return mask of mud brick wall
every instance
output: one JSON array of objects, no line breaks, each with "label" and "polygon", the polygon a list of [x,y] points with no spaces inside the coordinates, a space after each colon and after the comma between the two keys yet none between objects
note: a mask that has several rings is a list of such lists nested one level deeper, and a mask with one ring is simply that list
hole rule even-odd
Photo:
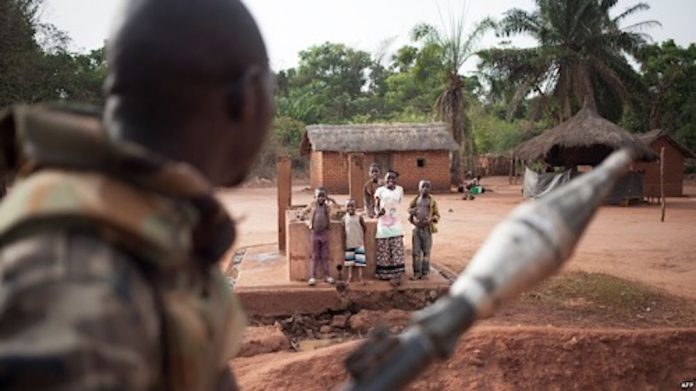
[{"label": "mud brick wall", "polygon": [[[449,151],[406,151],[390,153],[390,167],[382,167],[383,172],[390,168],[396,170],[400,175],[398,182],[408,193],[417,191],[418,182],[422,179],[429,179],[432,183],[435,192],[445,192],[450,190],[449,179]],[[347,194],[349,190],[348,165],[348,153],[313,151],[311,155],[310,170],[310,185],[314,188],[322,185],[331,193]],[[369,173],[368,167],[375,159],[374,154],[365,153],[363,161],[366,181]],[[422,159],[422,168],[417,164]]]},{"label": "mud brick wall", "polygon": [[332,152],[314,151],[311,153],[310,170],[310,187],[315,188],[322,186],[330,193],[336,193],[347,194],[349,189],[348,180],[348,154],[344,153]]},{"label": "mud brick wall", "polygon": [[[412,151],[392,154],[392,168],[399,173],[398,184],[402,186],[406,192],[415,192],[418,188],[418,182],[423,179],[431,180],[433,191],[449,191],[450,187],[449,182],[449,153],[446,151]],[[422,159],[423,167],[418,167],[418,159]]]},{"label": "mud brick wall", "polygon": [[[683,181],[684,157],[680,151],[664,138],[659,138],[650,144],[651,150],[659,156],[661,148],[665,147],[664,186],[665,197],[683,196]],[[634,169],[641,170],[645,170],[643,182],[643,188],[644,196],[649,197],[660,197],[660,160],[650,163],[637,163]]]},{"label": "mud brick wall", "polygon": [[322,185],[322,152],[318,151],[312,151],[310,157],[310,164],[309,168],[310,174],[310,187],[315,188]]}]

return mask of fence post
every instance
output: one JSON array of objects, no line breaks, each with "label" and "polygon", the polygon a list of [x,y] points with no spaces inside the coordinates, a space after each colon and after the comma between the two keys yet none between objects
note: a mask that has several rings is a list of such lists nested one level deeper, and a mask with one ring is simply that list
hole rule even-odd
[{"label": "fence post", "polygon": [[350,197],[354,199],[356,203],[356,208],[364,208],[364,203],[362,193],[365,179],[366,181],[363,163],[364,159],[362,154],[348,154],[348,161],[349,191]]},{"label": "fence post", "polygon": [[660,186],[661,208],[661,222],[664,222],[665,216],[666,203],[665,199],[664,190],[664,152],[666,148],[662,147],[660,153]]},{"label": "fence post", "polygon": [[286,249],[286,223],[285,219],[287,210],[291,205],[292,184],[291,181],[291,159],[287,156],[279,156],[276,163],[277,175],[277,199],[278,221],[278,246],[279,252],[284,253]]}]

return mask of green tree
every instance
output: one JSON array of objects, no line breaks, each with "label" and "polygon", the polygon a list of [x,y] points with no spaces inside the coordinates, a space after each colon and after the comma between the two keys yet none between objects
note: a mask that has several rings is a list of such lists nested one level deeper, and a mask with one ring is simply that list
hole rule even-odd
[{"label": "green tree", "polygon": [[432,118],[434,113],[433,108],[439,92],[442,88],[444,76],[442,65],[440,59],[442,55],[442,48],[436,44],[427,43],[418,48],[408,45],[399,49],[391,58],[391,67],[392,72],[385,80],[387,90],[384,97],[384,103],[388,111],[387,118],[391,120],[410,122],[414,121],[421,122]]},{"label": "green tree", "polygon": [[35,73],[36,67],[42,54],[41,49],[34,38],[37,31],[37,12],[42,0],[0,0],[0,108],[15,102],[32,101],[32,88],[27,88],[27,84]]},{"label": "green tree", "polygon": [[70,100],[85,103],[100,104],[102,100],[101,86],[106,75],[106,68],[103,49],[94,50],[87,54],[75,54],[68,52],[67,47],[70,41],[69,36],[52,25],[38,23],[37,12],[44,0],[0,0],[0,107],[16,103],[31,103],[40,101]]},{"label": "green tree", "polygon": [[312,47],[300,52],[300,62],[296,70],[286,72],[288,79],[288,99],[303,101],[312,106],[318,111],[315,118],[297,118],[303,120],[313,119],[324,122],[344,122],[366,109],[366,98],[370,69],[373,64],[370,54],[366,52],[352,49],[342,44],[327,42],[321,45]]},{"label": "green tree", "polygon": [[[444,87],[437,98],[435,106],[437,110],[438,117],[447,122],[454,138],[460,145],[466,158],[466,165],[471,172],[475,171],[475,147],[472,133],[466,115],[467,102],[465,84],[466,79],[460,74],[460,70],[466,61],[475,54],[476,46],[479,40],[488,29],[494,27],[493,20],[485,19],[477,24],[469,34],[465,34],[464,25],[464,18],[452,19],[449,31],[440,31],[432,26],[423,24],[416,27],[413,32],[414,39],[426,41],[426,45],[439,48],[439,61],[444,77]],[[461,159],[462,153],[456,153],[451,160],[450,172],[452,185],[462,183],[461,166]]]},{"label": "green tree", "polygon": [[69,66],[67,80],[73,79],[67,86],[67,92],[70,100],[80,102],[98,105],[102,105],[104,100],[103,91],[103,85],[107,74],[107,70],[105,54],[105,50],[104,47],[92,50],[89,53],[83,54],[72,55],[70,67]]},{"label": "green tree", "polygon": [[41,86],[34,89],[35,93],[31,101],[47,101],[58,100],[76,102],[101,106],[103,102],[102,88],[107,71],[104,56],[104,49],[100,48],[85,54],[74,54],[62,49],[55,52],[42,54],[40,61],[37,65],[37,72],[32,76],[31,84],[37,84]]},{"label": "green tree", "polygon": [[535,0],[536,9],[530,12],[519,9],[509,9],[499,24],[498,34],[505,37],[524,33],[536,39],[538,46],[530,48],[500,48],[485,50],[480,53],[484,67],[493,68],[493,78],[507,81],[507,85],[515,89],[510,102],[511,109],[531,93],[541,96],[540,103],[555,106],[556,118],[560,121],[567,119],[584,103],[595,110],[600,106],[600,113],[609,117],[616,117],[616,101],[626,105],[631,104],[631,88],[640,88],[639,77],[628,62],[626,55],[636,55],[649,38],[639,30],[660,24],[655,21],[638,22],[623,29],[619,26],[626,18],[640,11],[650,9],[646,3],[638,3],[613,18],[609,16],[610,9],[616,5],[617,0]]},{"label": "green tree", "polygon": [[637,112],[638,122],[646,130],[660,128],[670,131],[682,142],[692,149],[696,148],[696,45],[692,44],[685,48],[677,46],[672,39],[660,44],[646,46],[638,55],[643,81],[648,88],[643,100],[645,109]]}]

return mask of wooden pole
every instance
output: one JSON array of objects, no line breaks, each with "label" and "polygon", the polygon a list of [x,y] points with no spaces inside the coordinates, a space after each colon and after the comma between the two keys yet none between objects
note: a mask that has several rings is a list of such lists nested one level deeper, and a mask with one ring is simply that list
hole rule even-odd
[{"label": "wooden pole", "polygon": [[666,148],[662,147],[660,153],[660,186],[661,208],[661,222],[664,222],[665,216],[666,203],[665,199],[664,190],[664,152]]},{"label": "wooden pole", "polygon": [[278,247],[280,252],[284,253],[286,249],[286,223],[285,219],[287,210],[291,205],[291,159],[287,156],[279,156],[277,159],[277,199],[278,221]]},{"label": "wooden pole", "polygon": [[366,179],[363,163],[364,159],[362,154],[349,154],[348,159],[349,193],[351,198],[355,200],[357,208],[364,208],[364,202],[362,194],[364,183]]}]

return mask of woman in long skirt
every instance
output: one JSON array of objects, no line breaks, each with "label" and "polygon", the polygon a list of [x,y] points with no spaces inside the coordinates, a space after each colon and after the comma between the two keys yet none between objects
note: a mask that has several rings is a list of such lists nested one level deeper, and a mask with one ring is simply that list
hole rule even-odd
[{"label": "woman in long skirt", "polygon": [[390,170],[385,177],[385,186],[379,187],[375,192],[375,202],[378,212],[378,218],[376,234],[376,278],[389,281],[395,286],[400,284],[405,270],[405,260],[403,238],[403,231],[398,211],[399,206],[403,198],[403,187],[396,185],[397,173]]}]

